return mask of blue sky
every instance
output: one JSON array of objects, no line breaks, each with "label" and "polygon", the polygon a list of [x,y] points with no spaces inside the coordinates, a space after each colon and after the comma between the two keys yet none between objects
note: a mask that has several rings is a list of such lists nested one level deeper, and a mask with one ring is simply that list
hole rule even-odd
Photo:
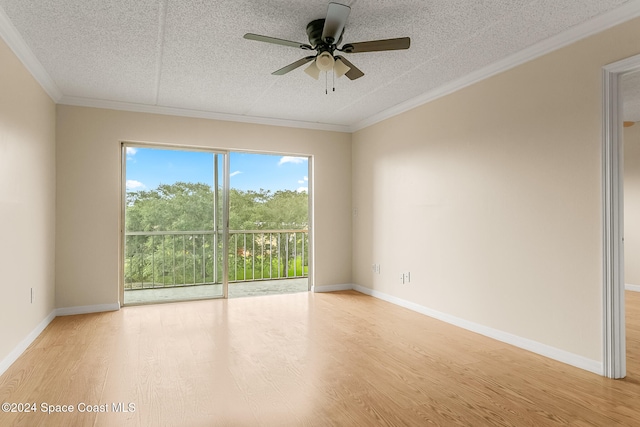
[{"label": "blue sky", "polygon": [[[206,152],[127,147],[126,175],[127,191],[133,191],[154,189],[160,184],[171,184],[178,181],[197,182],[213,185],[213,154]],[[274,191],[281,190],[308,191],[308,159],[304,157],[242,153],[230,152],[231,187],[241,190],[257,190],[261,188]]]}]

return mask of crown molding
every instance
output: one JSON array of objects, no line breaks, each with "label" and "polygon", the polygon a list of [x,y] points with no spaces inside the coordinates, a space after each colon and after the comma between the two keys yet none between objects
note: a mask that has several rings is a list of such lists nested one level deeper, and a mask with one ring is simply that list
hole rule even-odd
[{"label": "crown molding", "polygon": [[3,8],[0,5],[0,36],[32,75],[53,101],[57,103],[62,97],[62,93],[51,77],[33,53],[6,14]]},{"label": "crown molding", "polygon": [[63,96],[57,104],[126,111],[196,118],[246,123],[304,129],[351,133],[350,127],[346,125],[341,125],[272,118],[232,114],[190,109],[114,101],[87,98]]},{"label": "crown molding", "polygon": [[444,85],[367,118],[351,126],[349,131],[354,132],[425,104],[455,92],[459,90],[527,62],[627,21],[640,16],[640,0],[632,0],[622,6],[569,29],[557,35],[537,43],[527,48],[494,63]]}]

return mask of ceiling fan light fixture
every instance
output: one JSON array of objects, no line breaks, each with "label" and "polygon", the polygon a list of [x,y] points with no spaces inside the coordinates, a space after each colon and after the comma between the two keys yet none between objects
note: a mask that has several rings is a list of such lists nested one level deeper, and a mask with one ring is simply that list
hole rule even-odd
[{"label": "ceiling fan light fixture", "polygon": [[303,71],[307,74],[318,81],[320,74],[320,70],[317,66],[315,61],[314,61]]},{"label": "ceiling fan light fixture", "polygon": [[335,61],[331,53],[329,52],[323,52],[318,55],[315,61],[317,68],[321,71],[327,72],[333,69]]},{"label": "ceiling fan light fixture", "polygon": [[337,78],[339,78],[346,74],[351,68],[345,64],[344,63],[339,57],[335,61],[334,68],[333,66],[334,73]]}]

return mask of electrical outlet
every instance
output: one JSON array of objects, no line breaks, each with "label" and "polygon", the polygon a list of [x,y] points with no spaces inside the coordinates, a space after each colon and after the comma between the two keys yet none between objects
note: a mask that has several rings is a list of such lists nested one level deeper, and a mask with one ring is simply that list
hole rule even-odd
[{"label": "electrical outlet", "polygon": [[411,281],[411,275],[409,271],[408,271],[404,273],[404,283],[410,283]]}]

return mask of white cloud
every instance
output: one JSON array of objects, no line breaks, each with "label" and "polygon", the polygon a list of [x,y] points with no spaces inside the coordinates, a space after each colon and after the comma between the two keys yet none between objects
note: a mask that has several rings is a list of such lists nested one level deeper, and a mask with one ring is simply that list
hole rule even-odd
[{"label": "white cloud", "polygon": [[137,153],[137,149],[133,147],[126,147],[126,156],[127,160],[132,162],[135,163],[136,161],[133,156]]},{"label": "white cloud", "polygon": [[306,175],[303,179],[298,181],[299,184],[302,184],[308,181],[308,177]]},{"label": "white cloud", "polygon": [[308,160],[307,159],[306,157],[305,157],[304,157],[282,156],[278,164],[279,166],[284,164],[287,163],[300,164]]},{"label": "white cloud", "polygon": [[230,176],[231,177],[233,177],[242,173],[241,171],[235,171],[231,173]]},{"label": "white cloud", "polygon": [[301,193],[302,192],[308,192],[308,187],[299,187],[297,190],[297,192]]},{"label": "white cloud", "polygon": [[126,183],[126,188],[129,189],[133,190],[134,189],[141,189],[146,188],[146,184],[145,186],[143,183],[136,180],[127,180]]}]

